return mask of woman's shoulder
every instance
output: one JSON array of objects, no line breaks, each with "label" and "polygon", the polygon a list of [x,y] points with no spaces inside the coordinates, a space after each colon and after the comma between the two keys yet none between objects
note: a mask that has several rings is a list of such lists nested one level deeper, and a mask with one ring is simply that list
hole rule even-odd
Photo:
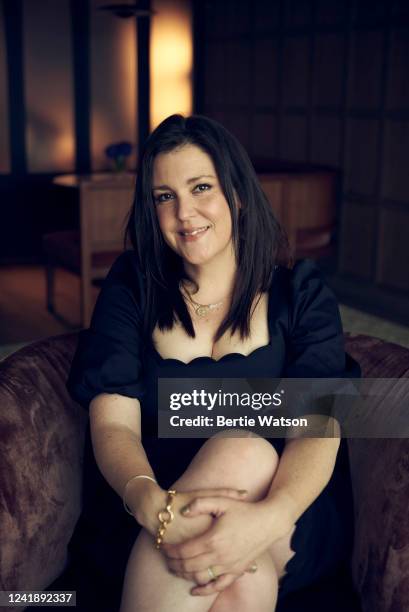
[{"label": "woman's shoulder", "polygon": [[143,275],[135,251],[127,250],[120,254],[113,263],[103,283],[95,308],[91,325],[95,325],[98,320],[105,317],[106,314],[115,311],[122,312],[129,311],[130,314],[135,311],[142,312],[145,301],[145,285]]},{"label": "woman's shoulder", "polygon": [[136,252],[132,250],[126,250],[118,256],[112,265],[103,283],[103,288],[105,292],[117,291],[119,289],[124,290],[138,297],[139,301],[145,294],[145,277]]},{"label": "woman's shoulder", "polygon": [[317,291],[317,289],[327,286],[324,276],[317,264],[313,260],[307,259],[300,259],[291,267],[287,267],[283,265],[276,265],[273,272],[270,292],[275,295],[279,294],[284,298],[293,303],[296,300],[301,296]]},{"label": "woman's shoulder", "polygon": [[273,283],[275,278],[277,278],[283,283],[294,288],[294,289],[303,287],[302,286],[315,279],[324,282],[323,274],[315,261],[307,258],[297,260],[291,267],[280,265],[274,265]]},{"label": "woman's shoulder", "polygon": [[307,312],[312,315],[319,313],[329,315],[335,319],[338,325],[339,313],[337,299],[316,262],[307,258],[298,260],[291,268],[283,266],[276,266],[274,271],[270,295],[273,300],[278,301],[282,309],[287,310],[290,327],[294,326]]},{"label": "woman's shoulder", "polygon": [[131,286],[140,281],[143,276],[139,260],[135,251],[133,250],[126,250],[117,257],[113,263],[107,275],[106,280],[112,283],[122,283]]}]

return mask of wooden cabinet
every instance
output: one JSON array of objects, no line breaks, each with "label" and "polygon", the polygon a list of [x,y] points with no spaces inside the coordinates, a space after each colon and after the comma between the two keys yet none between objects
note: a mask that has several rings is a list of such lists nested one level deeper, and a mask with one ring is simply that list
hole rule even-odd
[{"label": "wooden cabinet", "polygon": [[296,257],[306,257],[317,258],[329,255],[332,251],[331,238],[335,228],[336,212],[336,173],[329,170],[312,171],[302,170],[298,172],[258,172],[258,179],[278,219],[285,229]]}]

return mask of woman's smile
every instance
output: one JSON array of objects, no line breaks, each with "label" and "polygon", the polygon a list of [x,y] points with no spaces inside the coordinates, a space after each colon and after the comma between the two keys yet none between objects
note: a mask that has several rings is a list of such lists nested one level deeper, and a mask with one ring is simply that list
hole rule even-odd
[{"label": "woman's smile", "polygon": [[179,234],[184,241],[187,242],[195,242],[201,239],[206,233],[210,228],[210,226],[206,226],[195,229],[187,230],[183,230],[179,232]]}]

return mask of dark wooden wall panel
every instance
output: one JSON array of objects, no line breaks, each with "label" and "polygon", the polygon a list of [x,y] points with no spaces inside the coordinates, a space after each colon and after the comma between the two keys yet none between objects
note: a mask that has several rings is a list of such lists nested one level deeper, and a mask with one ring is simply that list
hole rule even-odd
[{"label": "dark wooden wall panel", "polygon": [[[406,203],[409,212],[409,178],[408,174],[409,156],[409,121],[387,120],[385,124],[384,159],[383,168],[382,196],[387,199]],[[399,163],[399,160],[406,160],[406,163]]]},{"label": "dark wooden wall panel", "polygon": [[354,193],[373,197],[376,189],[377,168],[379,131],[380,127],[377,120],[365,118],[352,118],[347,121],[346,134],[345,169],[346,171],[345,190]]},{"label": "dark wooden wall panel", "polygon": [[400,289],[409,293],[409,268],[408,264],[409,260],[409,216],[407,211],[398,209],[385,209],[381,210],[381,222],[379,225],[379,244],[378,257],[377,280],[381,284],[394,289]]},{"label": "dark wooden wall panel", "polygon": [[355,110],[369,111],[378,109],[381,101],[382,87],[382,72],[384,45],[384,33],[382,30],[366,31],[357,30],[352,32],[351,50],[349,72],[349,108]]},{"label": "dark wooden wall panel", "polygon": [[345,55],[345,40],[342,32],[318,33],[315,38],[312,89],[313,102],[315,106],[324,107],[340,108],[342,103],[343,87],[343,81],[342,77],[344,69]]},{"label": "dark wooden wall panel", "polygon": [[340,168],[343,178],[339,203],[338,272],[352,282],[363,281],[382,293],[404,297],[409,287],[406,267],[403,262],[408,261],[409,227],[409,187],[408,172],[409,144],[409,2],[402,0],[250,0],[232,1],[206,0],[204,12],[202,55],[205,59],[205,84],[203,112],[223,122],[242,142],[254,157],[318,163]]},{"label": "dark wooden wall panel", "polygon": [[340,256],[343,263],[343,268],[344,272],[355,278],[369,280],[372,278],[372,269],[373,253],[376,237],[376,208],[358,203],[345,201],[344,203],[341,228],[343,239],[340,245]]}]

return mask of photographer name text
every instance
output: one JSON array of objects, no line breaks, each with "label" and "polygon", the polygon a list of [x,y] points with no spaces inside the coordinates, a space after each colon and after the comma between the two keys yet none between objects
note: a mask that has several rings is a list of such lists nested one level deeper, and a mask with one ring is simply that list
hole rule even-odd
[{"label": "photographer name text", "polygon": [[246,416],[234,417],[226,417],[222,415],[218,415],[214,417],[205,416],[201,415],[193,417],[182,417],[178,415],[172,415],[169,420],[171,426],[177,428],[216,427],[220,428],[225,427],[256,427],[254,426],[270,427],[308,426],[307,418],[298,418],[276,417],[269,415],[259,415],[255,418]]}]

